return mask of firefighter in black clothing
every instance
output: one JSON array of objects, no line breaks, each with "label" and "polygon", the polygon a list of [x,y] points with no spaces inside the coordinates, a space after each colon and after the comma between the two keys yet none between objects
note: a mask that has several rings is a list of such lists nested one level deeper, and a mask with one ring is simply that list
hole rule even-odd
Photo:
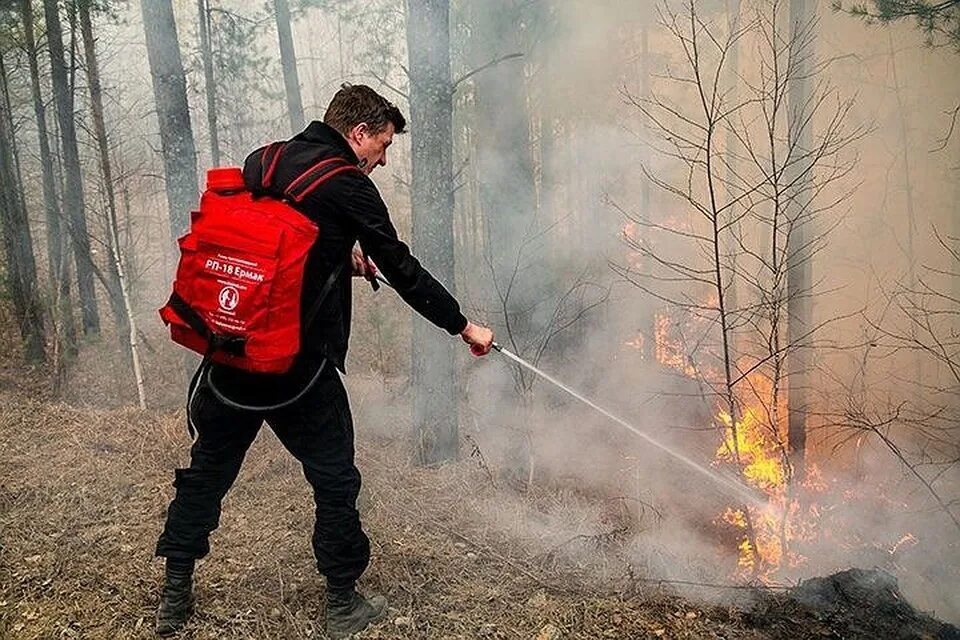
[{"label": "firefighter in black clothing", "polygon": [[[266,195],[283,193],[289,182],[326,158],[340,157],[357,166],[361,171],[345,171],[326,182],[294,206],[318,225],[321,231],[307,261],[301,308],[310,309],[319,299],[319,312],[305,329],[301,352],[288,374],[277,375],[254,374],[215,364],[201,380],[189,404],[190,417],[198,436],[192,448],[190,467],[176,470],[176,495],[169,507],[165,527],[157,543],[156,554],[166,558],[166,575],[158,613],[157,634],[168,635],[183,627],[193,611],[192,583],[194,562],[209,553],[208,535],[218,526],[222,499],[236,478],[246,452],[265,420],[283,444],[302,464],[304,474],[313,489],[317,513],[312,541],[318,569],[327,579],[327,633],[334,638],[347,637],[386,615],[386,600],[381,596],[362,597],[354,585],[369,563],[369,540],[363,531],[355,504],[360,488],[360,474],[355,465],[353,426],[347,397],[337,369],[343,372],[350,327],[351,276],[371,277],[377,267],[407,303],[428,320],[453,335],[460,335],[475,355],[487,355],[494,339],[491,331],[466,320],[454,298],[418,262],[398,237],[381,196],[368,175],[378,166],[386,166],[386,154],[395,133],[403,133],[406,123],[399,110],[367,85],[344,85],[332,99],[322,122],[315,121],[287,143],[273,169],[269,190],[262,189],[262,148],[248,156],[242,173],[248,190]],[[336,274],[324,293],[322,285]],[[284,402],[302,391],[294,403]]]}]

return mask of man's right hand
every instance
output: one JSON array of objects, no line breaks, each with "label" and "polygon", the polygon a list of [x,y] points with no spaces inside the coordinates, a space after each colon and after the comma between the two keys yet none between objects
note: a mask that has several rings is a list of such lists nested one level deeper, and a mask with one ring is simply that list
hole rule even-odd
[{"label": "man's right hand", "polygon": [[466,328],[460,334],[462,338],[470,347],[471,353],[476,356],[483,356],[488,354],[491,349],[494,338],[492,330],[486,327],[478,325],[468,321]]}]

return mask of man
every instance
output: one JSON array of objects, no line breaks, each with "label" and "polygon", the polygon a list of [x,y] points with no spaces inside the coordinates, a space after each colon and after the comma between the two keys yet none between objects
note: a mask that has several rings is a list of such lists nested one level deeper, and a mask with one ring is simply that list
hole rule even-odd
[{"label": "man", "polygon": [[[466,320],[453,297],[419,263],[399,239],[383,202],[368,174],[385,163],[394,134],[404,132],[406,121],[398,109],[369,87],[344,85],[332,100],[322,122],[315,121],[286,144],[276,163],[271,162],[269,188],[262,187],[264,147],[249,155],[244,166],[244,181],[251,191],[267,195],[281,193],[296,177],[323,160],[342,157],[358,169],[339,172],[294,206],[319,225],[320,235],[308,258],[301,307],[309,310],[325,292],[314,320],[305,328],[301,354],[287,374],[267,376],[216,365],[201,379],[190,405],[190,416],[199,436],[192,447],[190,467],[176,470],[176,495],[169,507],[166,523],[155,552],[166,559],[166,576],[158,613],[157,634],[168,635],[182,628],[193,611],[192,581],[194,562],[209,553],[208,535],[218,526],[222,499],[238,475],[245,453],[265,420],[300,463],[315,495],[316,518],[312,541],[318,569],[327,579],[327,633],[334,638],[347,637],[386,615],[386,600],[379,596],[364,598],[354,587],[369,562],[369,541],[363,531],[355,504],[360,488],[360,475],[354,464],[353,425],[347,398],[337,369],[343,372],[350,324],[351,292],[350,271],[339,267],[353,263],[352,275],[371,277],[378,267],[405,301],[427,319],[455,336],[459,334],[477,356],[489,353],[493,332]],[[363,252],[352,249],[358,241]]]}]

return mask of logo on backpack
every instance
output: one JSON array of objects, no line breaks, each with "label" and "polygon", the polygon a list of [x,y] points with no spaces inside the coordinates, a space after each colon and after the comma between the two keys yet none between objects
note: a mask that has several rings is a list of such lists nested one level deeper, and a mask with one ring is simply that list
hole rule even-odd
[{"label": "logo on backpack", "polygon": [[219,305],[222,310],[229,312],[234,310],[238,306],[240,294],[237,288],[232,285],[226,285],[221,290],[219,294]]}]

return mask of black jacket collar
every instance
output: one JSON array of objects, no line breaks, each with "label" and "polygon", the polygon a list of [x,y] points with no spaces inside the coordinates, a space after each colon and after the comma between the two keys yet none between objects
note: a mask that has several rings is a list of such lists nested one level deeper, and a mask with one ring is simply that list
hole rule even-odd
[{"label": "black jacket collar", "polygon": [[359,164],[359,160],[347,141],[338,131],[326,124],[320,121],[312,121],[305,130],[295,136],[293,140],[298,140],[318,144],[323,144],[332,146],[342,153],[346,159],[355,164]]}]

